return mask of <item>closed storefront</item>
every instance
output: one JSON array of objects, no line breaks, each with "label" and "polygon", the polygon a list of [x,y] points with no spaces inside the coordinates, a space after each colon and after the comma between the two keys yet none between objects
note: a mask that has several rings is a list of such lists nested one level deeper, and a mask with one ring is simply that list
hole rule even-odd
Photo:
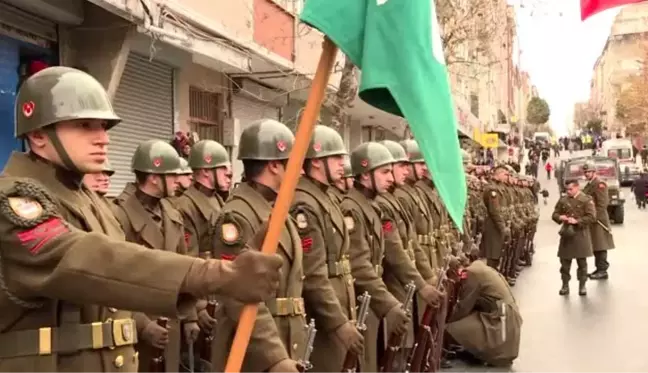
[{"label": "closed storefront", "polygon": [[22,142],[14,138],[14,106],[17,91],[21,82],[30,75],[39,71],[48,66],[57,64],[57,25],[53,22],[7,4],[0,1],[0,168],[4,167],[12,151],[23,151]]},{"label": "closed storefront", "polygon": [[116,172],[112,178],[110,195],[118,195],[127,183],[135,180],[131,170],[131,159],[135,149],[141,142],[151,139],[170,141],[173,131],[174,109],[174,96],[173,67],[157,61],[151,61],[147,58],[131,51],[114,100],[114,109],[122,119],[121,123],[110,131],[109,159]]}]

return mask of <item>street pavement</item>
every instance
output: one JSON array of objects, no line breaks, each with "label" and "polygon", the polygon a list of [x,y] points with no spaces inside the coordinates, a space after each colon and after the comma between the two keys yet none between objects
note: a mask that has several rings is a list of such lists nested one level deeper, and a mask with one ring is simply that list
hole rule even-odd
[{"label": "street pavement", "polygon": [[[536,239],[536,252],[533,265],[523,270],[513,290],[524,320],[519,357],[510,370],[520,372],[532,371],[537,372],[633,372],[648,371],[648,353],[644,345],[648,335],[648,322],[644,322],[648,314],[648,298],[643,296],[647,291],[642,281],[648,267],[648,248],[644,246],[648,241],[648,211],[638,210],[628,187],[622,189],[626,199],[626,217],[623,225],[612,225],[616,249],[609,252],[609,281],[588,281],[588,295],[584,297],[578,296],[575,275],[576,264],[572,264],[572,293],[568,296],[559,296],[558,291],[561,285],[557,252],[559,226],[550,219],[559,196],[556,181],[546,179],[546,173],[540,173],[540,182],[550,193],[549,203],[545,206],[540,202],[541,210]],[[457,363],[451,371],[484,371],[484,367],[470,367]],[[593,258],[589,258],[589,272],[593,270]],[[585,155],[592,152],[582,151],[574,155]],[[500,369],[488,369],[488,371],[503,371]],[[561,159],[569,156],[563,152]]]}]

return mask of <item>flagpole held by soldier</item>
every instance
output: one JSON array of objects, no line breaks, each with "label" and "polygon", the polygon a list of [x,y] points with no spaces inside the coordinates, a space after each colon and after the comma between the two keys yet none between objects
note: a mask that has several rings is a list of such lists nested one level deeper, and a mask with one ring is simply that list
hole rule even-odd
[{"label": "flagpole held by soldier", "polygon": [[[108,207],[82,184],[83,173],[102,171],[109,143],[108,130],[121,122],[113,110],[106,92],[99,82],[86,73],[68,67],[50,67],[35,74],[24,82],[17,96],[14,135],[27,141],[30,152],[12,154],[0,178],[0,254],[3,264],[1,282],[3,301],[0,306],[0,324],[10,325],[0,333],[0,371],[25,371],[38,362],[42,370],[104,371],[115,368],[131,372],[137,371],[138,359],[133,346],[137,341],[130,309],[175,318],[181,308],[192,307],[195,298],[215,293],[237,298],[244,302],[258,302],[273,296],[279,284],[278,270],[283,263],[280,258],[251,251],[233,261],[204,260],[148,248],[124,241],[124,235]],[[100,335],[113,335],[117,338],[104,339]],[[145,271],[132,270],[145,267]]]}]

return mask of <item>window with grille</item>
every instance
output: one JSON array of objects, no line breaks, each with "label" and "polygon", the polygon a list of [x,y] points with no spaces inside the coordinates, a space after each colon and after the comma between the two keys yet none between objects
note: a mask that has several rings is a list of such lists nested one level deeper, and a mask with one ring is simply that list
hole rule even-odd
[{"label": "window with grille", "polygon": [[198,133],[200,139],[209,139],[222,142],[223,99],[221,94],[207,91],[194,87],[190,87],[189,92],[189,122],[191,127],[191,131]]}]

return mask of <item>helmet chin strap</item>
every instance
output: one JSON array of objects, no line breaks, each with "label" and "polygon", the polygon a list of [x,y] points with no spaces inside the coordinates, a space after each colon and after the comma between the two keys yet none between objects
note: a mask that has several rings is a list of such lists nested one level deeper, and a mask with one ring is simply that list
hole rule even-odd
[{"label": "helmet chin strap", "polygon": [[55,125],[51,125],[44,128],[44,132],[49,139],[58,155],[61,161],[63,166],[69,170],[81,175],[84,174],[77,166],[72,160],[69,156],[55,131]]}]

